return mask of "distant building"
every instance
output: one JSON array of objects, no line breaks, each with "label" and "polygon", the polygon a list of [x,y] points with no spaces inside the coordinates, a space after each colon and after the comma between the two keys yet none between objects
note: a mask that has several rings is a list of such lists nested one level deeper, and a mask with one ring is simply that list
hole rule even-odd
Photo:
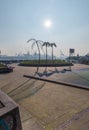
[{"label": "distant building", "polygon": [[74,56],[68,57],[66,59],[69,63],[69,61],[73,63],[78,63],[85,64],[89,64],[89,53],[88,53],[84,56],[79,56],[79,54],[76,55],[78,56]]},{"label": "distant building", "polygon": [[89,66],[89,54],[88,52],[85,56],[81,56],[79,60],[80,63],[84,64],[88,64]]},{"label": "distant building", "polygon": [[[8,62],[17,62],[25,60],[35,60],[33,59],[38,60],[39,58],[39,54],[35,53],[34,54],[30,55],[32,54],[25,54],[13,56],[1,55],[0,57],[0,61],[3,62],[5,61],[5,63]],[[41,59],[45,59],[45,55],[41,55]],[[48,55],[48,59],[52,59],[51,56]],[[54,57],[55,59],[55,56]]]}]

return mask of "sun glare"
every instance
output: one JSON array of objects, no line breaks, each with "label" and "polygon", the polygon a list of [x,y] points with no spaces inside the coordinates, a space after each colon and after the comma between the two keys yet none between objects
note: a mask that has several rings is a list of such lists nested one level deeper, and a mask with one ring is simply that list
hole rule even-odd
[{"label": "sun glare", "polygon": [[46,20],[44,21],[44,25],[46,28],[50,28],[52,26],[52,22],[50,20]]}]

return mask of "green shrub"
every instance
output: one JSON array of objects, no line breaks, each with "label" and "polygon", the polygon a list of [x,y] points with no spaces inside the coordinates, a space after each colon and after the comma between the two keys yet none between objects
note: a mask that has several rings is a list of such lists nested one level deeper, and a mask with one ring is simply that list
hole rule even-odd
[{"label": "green shrub", "polygon": [[47,64],[46,64],[46,60],[40,60],[40,64],[38,60],[30,60],[28,61],[24,61],[19,64],[19,65],[26,66],[34,65],[32,66],[36,65],[40,65],[38,64],[42,65],[58,65],[56,64],[61,65],[63,66],[64,65],[69,65],[71,63],[69,63],[64,60],[57,60],[51,61],[53,60],[47,60]]}]

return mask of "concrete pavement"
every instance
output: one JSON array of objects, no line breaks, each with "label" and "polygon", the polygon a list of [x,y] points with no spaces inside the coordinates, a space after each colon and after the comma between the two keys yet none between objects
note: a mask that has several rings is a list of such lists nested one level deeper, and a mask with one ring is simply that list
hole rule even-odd
[{"label": "concrete pavement", "polygon": [[[0,75],[0,88],[6,93],[19,104],[20,108],[21,118],[23,126],[23,130],[63,130],[61,129],[68,130],[88,130],[89,128],[89,113],[88,109],[89,105],[89,91],[66,86],[57,84],[40,81],[33,79],[28,79],[22,76],[25,74],[28,75],[32,75],[35,73],[36,69],[33,67],[24,67],[16,66],[14,63],[15,68],[13,73],[4,74]],[[75,65],[72,70],[76,70],[89,68],[89,66],[83,65]],[[63,79],[64,76],[65,78],[65,74],[56,74],[57,79]],[[63,67],[62,67],[61,67],[57,69],[62,71]],[[42,72],[44,68],[40,68],[40,73]],[[50,70],[54,70],[54,68],[47,68]],[[52,80],[56,77],[55,76],[54,74]],[[83,75],[84,76],[88,75],[88,73]]]}]

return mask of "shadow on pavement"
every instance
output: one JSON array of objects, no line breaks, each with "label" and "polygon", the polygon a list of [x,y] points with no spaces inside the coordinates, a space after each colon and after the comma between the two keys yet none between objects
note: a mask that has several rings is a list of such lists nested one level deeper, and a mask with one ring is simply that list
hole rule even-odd
[{"label": "shadow on pavement", "polygon": [[36,71],[34,76],[37,75],[40,77],[46,76],[47,77],[48,77],[54,74],[59,73],[66,73],[66,71],[72,71],[70,70],[64,69],[60,71],[56,68],[54,69],[56,70],[48,70],[50,71],[45,70],[42,72],[40,72]]}]

